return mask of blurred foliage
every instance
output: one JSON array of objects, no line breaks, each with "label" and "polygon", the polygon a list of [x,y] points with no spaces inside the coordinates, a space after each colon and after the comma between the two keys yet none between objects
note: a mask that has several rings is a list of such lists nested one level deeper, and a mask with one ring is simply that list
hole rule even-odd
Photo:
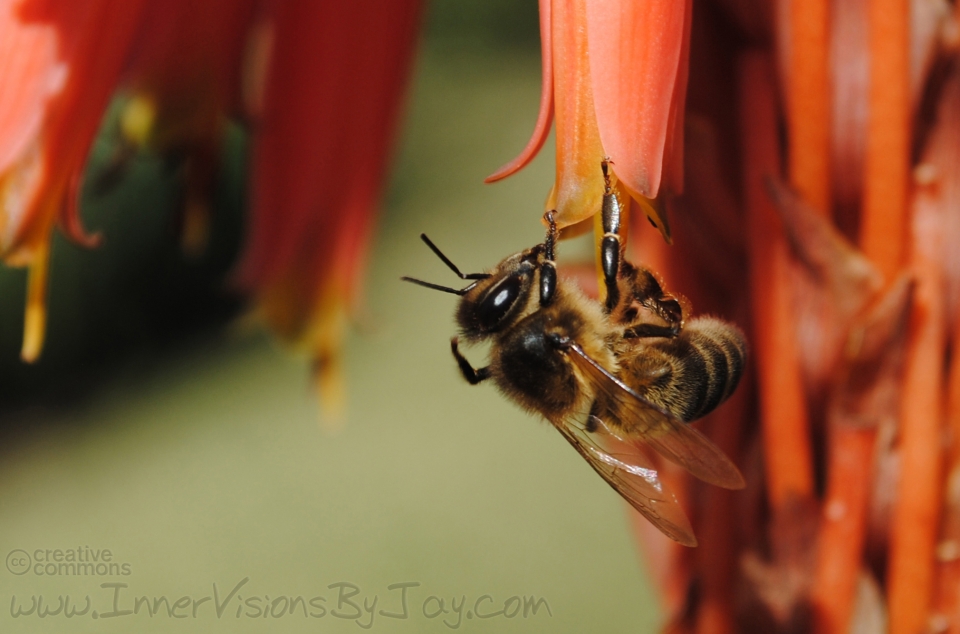
[{"label": "blurred foliage", "polygon": [[436,47],[477,48],[522,48],[539,49],[539,22],[538,3],[534,0],[489,0],[485,1],[433,0],[429,4],[425,27],[426,39],[430,45]]}]

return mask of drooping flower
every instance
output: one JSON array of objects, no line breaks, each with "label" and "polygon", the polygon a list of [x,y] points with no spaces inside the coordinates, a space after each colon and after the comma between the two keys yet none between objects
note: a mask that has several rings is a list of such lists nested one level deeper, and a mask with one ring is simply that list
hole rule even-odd
[{"label": "drooping flower", "polygon": [[91,243],[79,224],[76,201],[81,174],[104,109],[112,95],[138,25],[144,4],[142,0],[88,0],[81,2],[33,2],[17,0],[1,0],[0,5],[0,77],[4,87],[0,101],[0,259],[10,265],[30,267],[22,357],[31,362],[41,353],[46,320],[46,288],[51,230],[58,219],[68,236],[82,243]]},{"label": "drooping flower", "polygon": [[51,234],[56,220],[76,242],[93,247],[97,236],[86,236],[79,221],[77,200],[87,155],[107,104],[120,87],[125,94],[118,125],[124,145],[116,154],[116,172],[133,152],[143,150],[181,159],[184,179],[183,241],[186,252],[202,249],[209,223],[208,197],[214,183],[224,122],[232,116],[249,125],[254,147],[251,163],[252,216],[247,251],[237,276],[270,324],[285,338],[302,342],[315,356],[325,406],[335,410],[338,348],[347,313],[356,299],[356,288],[412,58],[419,19],[419,0],[343,2],[301,0],[85,0],[0,0],[0,259],[8,265],[31,267],[23,357],[30,362],[40,354],[44,332],[46,280]]},{"label": "drooping flower", "polygon": [[206,245],[210,222],[210,196],[215,184],[225,123],[231,117],[243,120],[246,114],[243,101],[244,65],[255,24],[256,0],[169,0],[149,3],[142,18],[145,25],[126,65],[123,89],[126,94],[119,121],[122,144],[117,150],[120,161],[131,151],[147,151],[181,163],[182,180],[181,243],[187,255],[198,255]]},{"label": "drooping flower", "polygon": [[414,48],[420,1],[404,0],[388,3],[365,0],[347,3],[280,3],[271,26],[273,43],[252,161],[252,222],[249,245],[241,270],[241,281],[256,292],[262,314],[284,338],[298,342],[314,355],[321,401],[334,418],[340,407],[339,348],[348,313],[356,300],[363,259],[387,163]]},{"label": "drooping flower", "polygon": [[661,184],[677,195],[682,189],[683,106],[685,101],[691,13],[691,0],[602,1],[598,0],[540,0],[543,79],[540,110],[532,138],[520,155],[486,179],[490,183],[514,173],[531,161],[546,140],[552,119],[556,118],[557,176],[546,206],[557,210],[557,222],[566,227],[593,217],[599,211],[604,182],[598,166],[605,157],[611,160],[622,198],[635,200],[667,240],[671,239],[661,193]]}]

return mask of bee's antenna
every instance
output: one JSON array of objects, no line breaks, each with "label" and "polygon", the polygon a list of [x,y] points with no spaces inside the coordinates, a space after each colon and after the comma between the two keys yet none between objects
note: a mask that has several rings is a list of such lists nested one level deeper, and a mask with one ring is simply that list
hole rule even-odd
[{"label": "bee's antenna", "polygon": [[428,288],[461,296],[473,289],[477,282],[475,282],[462,289],[457,289],[449,287],[438,285],[414,278],[403,276],[400,280],[409,282]]},{"label": "bee's antenna", "polygon": [[[441,252],[439,248],[427,237],[423,232],[420,237],[435,254],[459,277],[466,280],[480,280],[489,278],[491,274],[483,273],[463,274],[451,260]],[[409,278],[402,278],[408,281],[415,281]],[[429,286],[425,282],[421,285]],[[444,290],[439,288],[437,290]]]}]

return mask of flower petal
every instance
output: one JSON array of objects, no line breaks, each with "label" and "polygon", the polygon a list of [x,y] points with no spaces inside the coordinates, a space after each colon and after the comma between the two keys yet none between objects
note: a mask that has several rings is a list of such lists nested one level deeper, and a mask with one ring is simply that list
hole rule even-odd
[{"label": "flower petal", "polygon": [[586,0],[586,20],[597,121],[604,148],[616,167],[617,175],[627,188],[649,198],[655,198],[659,191],[664,160],[664,153],[676,97],[682,97],[677,80],[686,78],[680,67],[687,25],[688,2],[675,0]]},{"label": "flower petal", "polygon": [[[686,0],[686,8],[683,41],[678,68],[672,99],[668,128],[668,134],[665,145],[663,165],[663,180],[666,187],[674,194],[681,194],[683,190],[684,162],[684,140],[686,96],[689,74],[690,42],[692,22],[692,0]],[[668,237],[669,229],[664,237]]]},{"label": "flower petal", "polygon": [[[274,24],[275,41],[266,81],[263,108],[256,132],[252,171],[252,237],[241,272],[241,279],[257,288],[292,270],[304,278],[329,272],[338,238],[349,212],[369,214],[378,195],[411,58],[418,17],[418,0],[391,3],[389,11],[371,2],[341,4],[303,2],[277,3]],[[357,201],[356,191],[368,193],[365,209],[347,208],[349,201]],[[316,284],[304,279],[305,286],[315,293]],[[314,263],[304,270],[301,256]]]},{"label": "flower petal", "polygon": [[273,4],[272,26],[264,26],[275,35],[266,73],[252,159],[252,237],[239,273],[240,282],[257,293],[261,312],[284,338],[305,347],[314,355],[323,408],[329,413],[336,408],[340,341],[359,275],[384,177],[412,57],[419,18],[419,0],[404,0],[385,4],[374,0],[346,3],[288,2]]},{"label": "flower petal", "polygon": [[555,198],[556,220],[561,228],[581,221],[599,212],[604,186],[600,163],[606,155],[601,144],[594,106],[594,95],[590,76],[591,70],[586,31],[582,28],[585,18],[586,0],[558,0],[553,7],[553,36],[557,162],[556,184],[551,198]]},{"label": "flower petal", "polygon": [[[49,232],[71,177],[82,167],[138,25],[143,3],[138,0],[100,0],[80,3],[7,2],[0,14],[0,34],[13,34],[22,29],[31,32],[48,30],[56,35],[56,63],[51,65],[45,52],[46,65],[41,67],[46,89],[43,101],[35,92],[31,102],[41,109],[41,125],[31,127],[31,144],[0,142],[4,148],[19,147],[18,155],[6,154],[6,170],[0,176],[4,183],[3,199],[0,205],[0,251],[8,262],[17,265],[28,265],[39,242],[49,239]],[[15,89],[4,93],[3,101],[14,100]],[[48,47],[44,39],[32,39],[33,46]],[[14,112],[3,105],[0,112]],[[15,58],[19,51],[9,51]]]},{"label": "flower petal", "polygon": [[58,78],[62,80],[63,66],[57,58],[57,31],[52,26],[24,24],[19,15],[19,5],[11,0],[3,0],[0,4],[0,75],[3,79],[3,91],[0,100],[0,173],[4,172],[24,153],[31,142],[38,135],[42,124],[45,104],[57,87]]},{"label": "flower petal", "polygon": [[[22,356],[25,361],[35,361],[42,349],[46,318],[46,290],[49,262],[50,233],[68,193],[86,161],[87,155],[139,24],[143,2],[139,0],[91,0],[84,2],[20,2],[0,0],[0,70],[4,77],[4,91],[0,97],[0,257],[9,265],[30,267]],[[63,212],[68,230],[80,227],[74,207]]]},{"label": "flower petal", "polygon": [[534,131],[527,145],[517,157],[486,178],[484,182],[491,183],[506,177],[520,170],[530,162],[542,147],[548,136],[553,117],[554,101],[551,4],[552,0],[539,0],[542,59],[542,82],[540,107]]},{"label": "flower petal", "polygon": [[132,92],[139,95],[140,103],[149,103],[155,108],[150,139],[160,151],[219,138],[221,119],[226,114],[240,111],[241,60],[244,56],[248,32],[254,18],[254,0],[165,0],[148,5],[143,22],[149,25],[137,42],[126,71]]},{"label": "flower petal", "polygon": [[62,204],[58,220],[58,225],[68,239],[77,245],[86,248],[96,248],[102,243],[103,238],[100,232],[88,233],[84,227],[80,217],[79,207],[83,188],[83,175],[79,170],[70,177],[65,204]]}]

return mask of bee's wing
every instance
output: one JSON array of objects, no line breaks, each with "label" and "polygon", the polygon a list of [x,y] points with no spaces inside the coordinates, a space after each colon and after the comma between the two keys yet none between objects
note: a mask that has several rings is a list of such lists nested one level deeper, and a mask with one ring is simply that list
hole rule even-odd
[{"label": "bee's wing", "polygon": [[602,437],[605,433],[609,434],[609,428],[598,419],[599,427],[592,435],[578,422],[572,419],[553,421],[555,427],[600,476],[638,511],[670,538],[686,546],[696,546],[697,542],[690,524],[675,496],[660,479],[657,471],[647,464],[642,456],[633,452],[629,454],[611,453],[600,447],[592,436]]},{"label": "bee's wing", "polygon": [[623,419],[630,419],[630,427],[639,429],[638,434],[630,434],[631,438],[651,447],[664,457],[681,466],[701,480],[728,489],[740,489],[746,485],[738,469],[718,447],[697,430],[658,407],[640,395],[588,356],[578,344],[571,342],[569,356],[595,390],[595,394],[605,396]]}]

